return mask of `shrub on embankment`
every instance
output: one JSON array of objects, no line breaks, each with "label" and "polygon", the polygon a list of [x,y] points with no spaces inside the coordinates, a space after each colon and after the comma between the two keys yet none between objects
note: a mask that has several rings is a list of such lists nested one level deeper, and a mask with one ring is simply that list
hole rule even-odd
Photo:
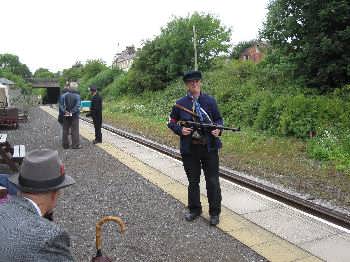
[{"label": "shrub on embankment", "polygon": [[[286,74],[279,71],[272,70],[263,64],[257,65],[248,62],[230,61],[219,61],[211,71],[204,72],[203,91],[216,97],[226,125],[231,126],[239,126],[274,136],[287,136],[302,139],[307,143],[307,151],[310,157],[323,161],[331,161],[339,171],[345,171],[350,169],[350,141],[349,137],[350,117],[350,106],[347,101],[350,95],[350,86],[346,86],[331,93],[320,95],[315,90],[304,88]],[[136,114],[140,116],[155,119],[164,124],[175,100],[186,93],[181,78],[171,83],[166,89],[157,91],[148,91],[135,95],[127,88],[128,74],[120,74],[115,80],[101,91],[109,102],[105,110],[129,114]]]},{"label": "shrub on embankment", "polygon": [[345,86],[341,89],[337,89],[328,94],[319,94],[314,90],[304,88],[289,76],[282,73],[286,70],[277,70],[279,75],[264,64],[256,65],[249,63],[236,62],[226,63],[222,67],[206,74],[205,89],[217,98],[226,123],[230,125],[238,125],[252,128],[258,132],[262,131],[272,135],[283,136],[292,136],[306,140],[308,154],[314,159],[333,162],[338,170],[350,170],[350,141],[349,137],[350,121],[350,104],[348,103],[350,94],[350,86]]}]

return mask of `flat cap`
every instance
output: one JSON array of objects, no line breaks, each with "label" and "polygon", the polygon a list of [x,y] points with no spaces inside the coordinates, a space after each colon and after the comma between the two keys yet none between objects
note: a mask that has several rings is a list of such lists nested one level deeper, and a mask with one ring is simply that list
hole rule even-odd
[{"label": "flat cap", "polygon": [[97,87],[95,85],[91,85],[89,88],[90,91],[93,92],[97,91]]},{"label": "flat cap", "polygon": [[183,80],[184,82],[192,80],[200,80],[202,79],[202,75],[200,71],[194,70],[193,71],[189,71],[185,73],[184,72]]}]

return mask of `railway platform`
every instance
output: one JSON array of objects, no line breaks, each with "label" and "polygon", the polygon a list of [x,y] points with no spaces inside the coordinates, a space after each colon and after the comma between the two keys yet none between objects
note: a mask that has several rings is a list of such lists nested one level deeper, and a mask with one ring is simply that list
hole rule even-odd
[{"label": "railway platform", "polygon": [[[108,224],[104,230],[104,252],[116,261],[335,261],[350,261],[350,231],[281,203],[221,178],[223,208],[218,227],[210,227],[208,221],[208,204],[204,194],[201,200],[204,207],[202,218],[188,223],[183,218],[187,201],[187,180],[181,162],[151,149],[104,130],[102,144],[92,145],[94,131],[92,126],[84,121],[80,121],[80,130],[82,149],[76,150],[64,150],[60,149],[59,127],[57,121],[57,110],[47,107],[42,107],[40,113],[45,124],[39,127],[34,124],[32,132],[42,131],[43,135],[31,147],[44,146],[58,149],[66,165],[67,173],[71,172],[78,184],[72,191],[66,190],[56,211],[57,222],[63,225],[72,236],[73,252],[77,261],[85,261],[86,256],[93,257],[94,233],[94,222],[104,215],[119,215],[127,224],[126,236],[119,236],[114,227]],[[202,178],[201,193],[206,194],[204,182]]]}]

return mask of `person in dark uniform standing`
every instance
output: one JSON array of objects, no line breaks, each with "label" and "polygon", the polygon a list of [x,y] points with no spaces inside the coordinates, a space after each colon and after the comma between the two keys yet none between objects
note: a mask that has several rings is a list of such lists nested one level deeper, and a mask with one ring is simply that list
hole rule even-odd
[{"label": "person in dark uniform standing", "polygon": [[93,140],[93,144],[102,143],[102,134],[101,130],[102,122],[102,99],[100,95],[98,94],[96,86],[90,86],[90,91],[92,96],[90,112],[91,113],[86,116],[90,116],[92,117],[95,131],[95,140]]},{"label": "person in dark uniform standing", "polygon": [[223,125],[223,120],[217,106],[216,99],[201,92],[201,82],[202,76],[200,71],[191,71],[184,74],[183,80],[187,88],[187,95],[178,100],[172,109],[169,119],[168,126],[174,133],[180,136],[180,151],[184,168],[189,182],[188,189],[188,207],[189,211],[185,216],[186,221],[192,221],[202,214],[202,208],[200,198],[200,189],[199,185],[200,181],[201,168],[203,168],[206,184],[207,193],[209,205],[210,225],[216,226],[219,222],[219,217],[221,210],[221,190],[219,180],[219,160],[218,151],[222,146],[219,137],[222,131],[218,129],[213,130],[200,128],[180,126],[179,121],[191,121]]}]

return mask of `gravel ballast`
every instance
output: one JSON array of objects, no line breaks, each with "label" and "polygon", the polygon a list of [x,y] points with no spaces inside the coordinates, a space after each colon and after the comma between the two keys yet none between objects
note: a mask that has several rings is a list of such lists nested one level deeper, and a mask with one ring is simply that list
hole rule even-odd
[{"label": "gravel ballast", "polygon": [[64,190],[62,194],[54,216],[55,222],[63,227],[71,234],[72,252],[76,261],[89,261],[95,254],[95,223],[104,216],[113,215],[121,217],[126,223],[127,229],[123,237],[119,234],[117,225],[111,222],[103,226],[103,238],[102,243],[103,253],[116,261],[267,261],[247,247],[215,227],[210,227],[207,221],[201,218],[190,224],[183,219],[186,209],[184,205],[139,175],[98,147],[94,146],[91,142],[81,138],[82,149],[72,150],[63,150],[60,141],[60,126],[57,121],[39,108],[35,107],[29,110],[29,120],[25,123],[21,123],[18,130],[1,130],[8,134],[8,139],[11,144],[25,144],[27,152],[39,148],[49,148],[58,150],[59,154],[65,165],[66,174],[71,175],[76,181],[75,185]]}]

